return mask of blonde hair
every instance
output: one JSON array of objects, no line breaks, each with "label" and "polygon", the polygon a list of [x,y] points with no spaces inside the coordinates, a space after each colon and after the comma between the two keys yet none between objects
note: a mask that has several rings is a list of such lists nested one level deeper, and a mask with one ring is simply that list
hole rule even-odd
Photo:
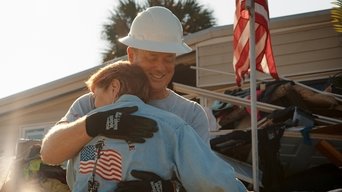
[{"label": "blonde hair", "polygon": [[147,77],[142,69],[137,65],[133,65],[129,63],[131,62],[125,61],[118,61],[111,64],[105,65],[107,66],[101,68],[96,72],[85,82],[89,90],[92,92],[94,91],[95,87],[106,89],[110,86],[112,81],[116,79],[120,81],[120,90],[118,96],[125,94],[129,94],[137,96],[145,102],[147,102],[149,98],[149,82]]}]

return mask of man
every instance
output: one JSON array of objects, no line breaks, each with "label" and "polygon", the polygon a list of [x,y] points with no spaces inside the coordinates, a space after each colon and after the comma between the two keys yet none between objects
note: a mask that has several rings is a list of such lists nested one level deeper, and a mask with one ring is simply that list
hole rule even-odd
[{"label": "man", "polygon": [[149,8],[138,15],[133,22],[129,34],[125,37],[118,40],[128,46],[127,51],[128,59],[131,63],[136,64],[143,68],[149,79],[151,90],[150,97],[151,101],[148,103],[159,108],[173,113],[179,116],[193,127],[202,139],[209,144],[209,131],[208,133],[209,122],[204,109],[197,103],[190,101],[170,90],[166,88],[173,76],[175,67],[176,54],[180,54],[190,52],[191,48],[183,42],[183,30],[181,24],[176,16],[166,8],[157,6]]},{"label": "man", "polygon": [[[150,86],[150,100],[148,104],[173,113],[177,115],[190,125],[203,140],[209,145],[208,119],[204,110],[198,103],[189,100],[168,89],[167,86],[170,82],[174,73],[176,54],[180,54],[192,51],[183,41],[183,30],[180,22],[174,14],[165,8],[156,6],[149,8],[142,12],[133,21],[130,32],[128,36],[119,40],[128,46],[127,51],[128,58],[131,63],[142,67],[149,80]],[[41,153],[44,162],[52,164],[59,164],[75,156],[82,148],[86,144],[93,138],[86,132],[85,121],[74,121],[81,116],[73,115],[74,111],[86,114],[92,110],[92,103],[84,100],[78,99],[69,110],[65,117],[48,132],[43,141]],[[120,133],[118,132],[108,133],[105,135],[113,137],[120,138],[124,137],[135,142],[144,142],[145,135],[126,135],[131,132]],[[136,126],[142,121],[147,122],[148,120],[144,119],[142,120],[129,113],[118,125],[131,121],[130,118],[135,118]],[[144,126],[137,130],[147,129],[151,124],[151,121]]]},{"label": "man", "polygon": [[[132,65],[127,62],[118,62],[102,68],[88,80],[87,84],[95,99],[95,105],[102,106],[92,111],[85,116],[87,133],[91,135],[98,135],[85,145],[77,156],[73,159],[74,163],[75,181],[72,187],[72,191],[91,191],[112,192],[115,188],[119,191],[127,191],[131,186],[117,184],[122,180],[131,181],[141,177],[146,172],[138,172],[134,170],[146,170],[160,175],[154,179],[150,179],[148,186],[142,185],[133,191],[147,191],[144,187],[149,187],[149,191],[166,191],[167,185],[163,185],[163,178],[168,179],[175,174],[187,191],[201,192],[230,191],[246,191],[245,187],[235,177],[234,170],[225,162],[213,153],[211,149],[202,140],[187,123],[177,116],[173,114],[146,104],[143,101],[148,99],[148,92],[149,84],[143,71],[136,65]],[[134,144],[116,138],[112,139],[98,134],[99,130],[116,130],[116,120],[120,120],[118,109],[128,109],[132,106],[137,106],[139,110],[134,114],[142,118],[147,117],[153,119],[159,128],[152,138],[147,140],[143,143]]]}]

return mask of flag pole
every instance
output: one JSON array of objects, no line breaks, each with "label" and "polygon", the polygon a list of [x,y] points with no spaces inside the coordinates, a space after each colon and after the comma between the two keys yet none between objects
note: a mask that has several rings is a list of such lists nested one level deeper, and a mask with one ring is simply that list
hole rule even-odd
[{"label": "flag pole", "polygon": [[259,192],[259,170],[258,161],[259,157],[258,152],[258,145],[257,122],[257,109],[256,104],[257,100],[256,91],[256,66],[255,43],[255,7],[254,0],[246,0],[246,7],[244,8],[248,9],[249,15],[249,20],[250,36],[249,45],[250,47],[249,52],[250,58],[250,85],[251,119],[251,130],[252,152],[252,156],[253,178],[253,188],[254,192]]}]

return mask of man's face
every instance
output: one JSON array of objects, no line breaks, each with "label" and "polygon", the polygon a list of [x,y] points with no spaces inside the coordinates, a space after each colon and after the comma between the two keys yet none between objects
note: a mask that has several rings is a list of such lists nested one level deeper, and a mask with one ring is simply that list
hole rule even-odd
[{"label": "man's face", "polygon": [[165,53],[148,51],[135,49],[131,58],[131,63],[140,65],[148,77],[152,91],[154,92],[165,91],[172,78],[174,73],[175,65],[176,54],[172,53]]}]

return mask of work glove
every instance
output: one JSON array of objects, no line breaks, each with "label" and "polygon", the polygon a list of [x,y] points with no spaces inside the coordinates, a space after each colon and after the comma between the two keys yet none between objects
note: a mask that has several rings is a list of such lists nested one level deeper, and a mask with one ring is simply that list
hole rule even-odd
[{"label": "work glove", "polygon": [[144,143],[146,138],[151,138],[154,132],[158,130],[156,122],[153,120],[145,117],[133,115],[131,114],[138,110],[137,105],[132,107],[125,107],[121,108],[98,111],[89,114],[86,118],[86,131],[89,136],[94,137],[100,135],[105,137],[125,140],[129,143]]},{"label": "work glove", "polygon": [[140,180],[128,181],[122,181],[119,183],[115,192],[137,192],[135,191],[144,192],[186,192],[186,191],[181,184],[181,183],[176,180],[163,180],[162,178],[155,174],[151,172],[144,171],[132,170],[131,175],[138,179],[142,179]]}]

